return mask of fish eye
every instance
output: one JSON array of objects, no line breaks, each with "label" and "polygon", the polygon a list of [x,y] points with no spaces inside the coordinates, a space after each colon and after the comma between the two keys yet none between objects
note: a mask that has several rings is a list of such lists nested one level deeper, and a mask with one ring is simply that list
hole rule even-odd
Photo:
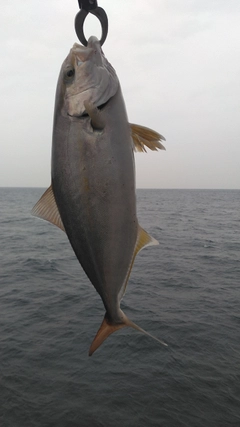
[{"label": "fish eye", "polygon": [[75,69],[71,67],[72,68],[68,68],[65,72],[65,73],[64,77],[66,81],[68,81],[72,79],[74,77],[75,73]]},{"label": "fish eye", "polygon": [[72,70],[67,71],[66,75],[68,76],[66,77],[72,77],[74,74],[74,69],[70,69]]}]

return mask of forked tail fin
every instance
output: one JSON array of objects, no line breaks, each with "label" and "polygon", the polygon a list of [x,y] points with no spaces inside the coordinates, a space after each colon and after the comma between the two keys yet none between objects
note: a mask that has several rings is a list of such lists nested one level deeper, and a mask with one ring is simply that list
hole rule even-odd
[{"label": "forked tail fin", "polygon": [[167,344],[152,335],[144,330],[134,323],[122,312],[123,317],[122,322],[123,323],[116,324],[112,324],[107,318],[106,314],[100,327],[90,347],[89,354],[90,357],[97,349],[108,337],[110,335],[114,332],[124,327],[131,327],[139,331],[152,338],[160,343],[165,346],[167,346]]}]

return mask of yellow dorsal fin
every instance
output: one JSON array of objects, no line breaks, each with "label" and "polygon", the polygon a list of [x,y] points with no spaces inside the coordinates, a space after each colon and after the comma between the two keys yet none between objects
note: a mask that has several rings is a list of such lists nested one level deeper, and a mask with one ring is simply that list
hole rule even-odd
[{"label": "yellow dorsal fin", "polygon": [[119,295],[119,302],[121,299],[126,291],[128,281],[134,261],[137,254],[139,252],[145,247],[153,245],[158,245],[159,243],[156,239],[151,236],[139,225],[138,226],[138,232],[137,239],[132,259],[126,277],[126,279]]},{"label": "yellow dorsal fin", "polygon": [[165,150],[165,147],[159,142],[166,139],[160,134],[149,128],[142,126],[134,124],[130,124],[133,142],[135,151],[146,152],[146,148],[144,147],[147,147],[153,151],[157,151],[158,149]]},{"label": "yellow dorsal fin", "polygon": [[145,247],[153,245],[158,245],[159,243],[156,239],[149,235],[143,228],[139,226],[137,240],[134,252],[134,259],[136,255],[136,254]]},{"label": "yellow dorsal fin", "polygon": [[33,215],[40,218],[50,222],[58,227],[62,230],[65,231],[55,200],[54,195],[52,190],[52,186],[50,186],[41,197],[37,203],[36,203],[31,212],[32,214]]}]

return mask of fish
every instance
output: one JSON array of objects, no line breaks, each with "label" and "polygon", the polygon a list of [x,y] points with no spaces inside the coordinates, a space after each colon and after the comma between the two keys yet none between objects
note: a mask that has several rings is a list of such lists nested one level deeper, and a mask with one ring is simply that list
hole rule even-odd
[{"label": "fish", "polygon": [[116,72],[106,58],[97,37],[91,36],[86,47],[75,43],[63,63],[59,75],[56,92],[52,140],[51,185],[32,209],[32,214],[55,225],[65,232],[78,260],[90,281],[100,296],[106,311],[101,325],[90,347],[89,355],[92,355],[108,336],[121,328],[129,326],[151,337],[165,345],[165,343],[147,332],[130,320],[120,308],[120,302],[125,292],[135,257],[140,250],[149,245],[158,245],[157,240],[151,236],[139,225],[136,210],[134,151],[146,151],[145,146],[153,150],[165,149],[162,144],[163,136],[147,127],[129,123],[120,84]]}]

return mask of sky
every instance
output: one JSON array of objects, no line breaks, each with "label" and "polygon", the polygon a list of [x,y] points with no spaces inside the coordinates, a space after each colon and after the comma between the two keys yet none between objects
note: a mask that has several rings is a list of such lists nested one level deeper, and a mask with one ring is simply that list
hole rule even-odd
[{"label": "sky", "polygon": [[[129,121],[149,127],[164,135],[166,151],[139,153],[135,154],[136,166],[136,184],[138,188],[189,188],[240,189],[240,0],[234,0],[122,0],[98,0],[98,4],[107,12],[109,23],[109,30],[107,39],[103,46],[104,53],[117,72],[125,100]],[[27,187],[46,187],[50,186],[51,138],[55,91],[60,67],[73,44],[78,41],[74,27],[74,20],[79,8],[77,0],[50,0],[46,2],[41,0],[7,0],[1,6],[0,44],[1,48],[0,111],[1,129],[0,186]],[[90,15],[86,18],[85,29],[86,39],[91,35],[101,37],[100,24],[94,16]]]}]

